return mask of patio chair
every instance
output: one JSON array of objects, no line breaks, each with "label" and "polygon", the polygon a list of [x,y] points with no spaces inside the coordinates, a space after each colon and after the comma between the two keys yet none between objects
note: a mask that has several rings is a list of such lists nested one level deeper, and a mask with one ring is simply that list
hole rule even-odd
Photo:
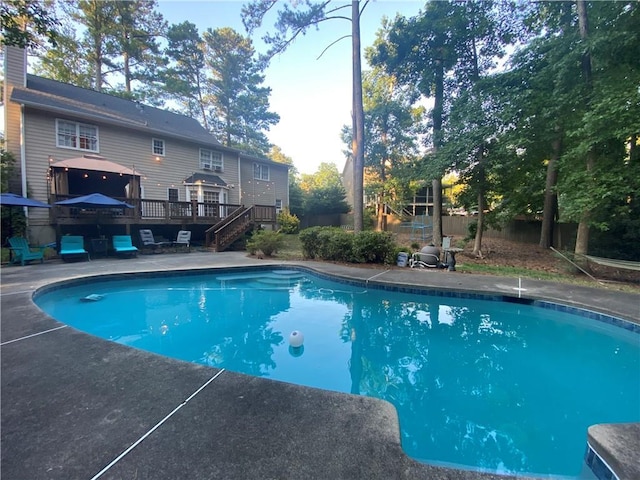
[{"label": "patio chair", "polygon": [[35,251],[28,245],[26,238],[22,237],[11,237],[8,239],[10,251],[13,257],[11,261],[12,264],[20,263],[23,267],[27,261],[40,260],[40,263],[43,263],[44,251],[45,247],[34,247],[39,250]]},{"label": "patio chair", "polygon": [[132,240],[130,235],[114,235],[112,238],[112,244],[116,255],[130,255],[137,256],[138,248],[132,245]]},{"label": "patio chair", "polygon": [[86,256],[87,260],[90,260],[89,252],[84,248],[84,238],[81,236],[74,236],[69,235],[61,237],[61,244],[60,255],[63,261],[67,261],[72,258],[80,256]]},{"label": "patio chair", "polygon": [[176,239],[173,243],[174,247],[178,248],[179,247],[186,247],[187,251],[190,252],[190,247],[191,231],[180,230],[177,235]]},{"label": "patio chair", "polygon": [[150,249],[154,252],[161,252],[163,247],[170,246],[172,242],[156,242],[153,235],[152,231],[149,229],[140,229],[139,232],[142,244],[142,249]]}]

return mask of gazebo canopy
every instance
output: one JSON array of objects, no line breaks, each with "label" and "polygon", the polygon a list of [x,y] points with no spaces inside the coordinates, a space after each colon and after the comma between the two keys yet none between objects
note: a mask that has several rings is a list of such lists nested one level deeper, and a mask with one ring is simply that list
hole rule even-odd
[{"label": "gazebo canopy", "polygon": [[58,161],[50,165],[54,168],[71,169],[99,171],[127,175],[141,176],[140,172],[129,167],[124,166],[97,155],[83,155],[85,156]]}]

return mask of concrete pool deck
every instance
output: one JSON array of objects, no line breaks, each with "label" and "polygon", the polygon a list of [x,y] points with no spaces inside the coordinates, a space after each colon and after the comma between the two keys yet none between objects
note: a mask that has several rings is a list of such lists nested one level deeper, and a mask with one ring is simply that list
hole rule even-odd
[{"label": "concrete pool deck", "polygon": [[[518,297],[518,279],[426,270],[366,268],[311,262],[283,262],[248,258],[244,252],[144,255],[126,260],[110,258],[74,263],[54,260],[22,267],[1,267],[1,473],[3,479],[192,479],[492,479],[514,478],[420,464],[407,457],[402,451],[395,409],[388,403],[374,399],[313,389],[173,360],[92,337],[53,320],[37,308],[31,298],[36,289],[51,283],[93,275],[257,265],[300,265],[324,273],[357,279]],[[579,306],[640,324],[640,295],[524,279],[522,296]],[[636,425],[589,429],[602,457],[627,478],[640,478],[640,427]]]}]

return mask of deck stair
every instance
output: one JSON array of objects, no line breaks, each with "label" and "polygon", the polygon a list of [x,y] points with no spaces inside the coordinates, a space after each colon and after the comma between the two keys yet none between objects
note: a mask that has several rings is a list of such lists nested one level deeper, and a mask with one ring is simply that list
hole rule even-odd
[{"label": "deck stair", "polygon": [[210,248],[214,248],[217,253],[223,251],[253,228],[254,224],[253,217],[253,206],[248,207],[240,206],[228,216],[213,226],[206,230],[206,246]]}]

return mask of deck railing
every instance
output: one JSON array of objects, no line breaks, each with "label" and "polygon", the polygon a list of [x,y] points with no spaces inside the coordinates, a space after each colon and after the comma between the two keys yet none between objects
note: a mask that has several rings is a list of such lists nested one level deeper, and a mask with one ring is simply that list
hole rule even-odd
[{"label": "deck railing", "polygon": [[[99,215],[104,220],[111,217],[134,223],[138,221],[152,221],[156,220],[161,223],[168,223],[173,220],[188,223],[207,223],[214,224],[225,218],[233,211],[237,209],[240,205],[208,202],[155,200],[151,199],[131,199],[112,197],[132,205],[134,209],[124,208],[83,208],[55,205],[55,202],[76,197],[72,195],[52,195],[51,202],[53,206],[50,212],[52,222],[90,218]],[[276,207],[267,207],[274,210]]]}]

